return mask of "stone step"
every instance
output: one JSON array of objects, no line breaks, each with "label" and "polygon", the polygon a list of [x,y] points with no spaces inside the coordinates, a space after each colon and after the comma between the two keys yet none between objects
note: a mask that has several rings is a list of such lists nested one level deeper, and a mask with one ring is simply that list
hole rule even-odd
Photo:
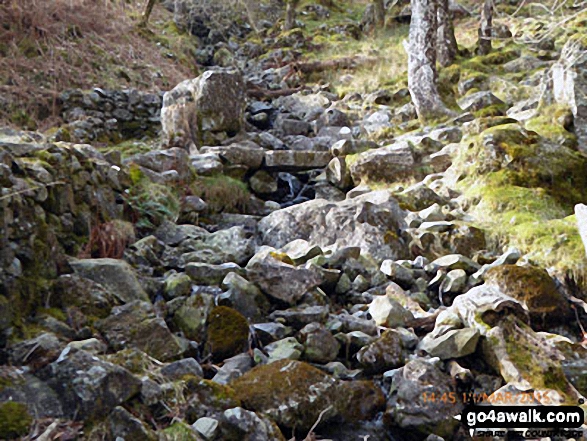
[{"label": "stone step", "polygon": [[326,151],[303,151],[281,150],[279,151],[269,151],[265,152],[264,168],[271,170],[292,171],[299,171],[322,168],[326,167],[332,158],[331,153]]}]

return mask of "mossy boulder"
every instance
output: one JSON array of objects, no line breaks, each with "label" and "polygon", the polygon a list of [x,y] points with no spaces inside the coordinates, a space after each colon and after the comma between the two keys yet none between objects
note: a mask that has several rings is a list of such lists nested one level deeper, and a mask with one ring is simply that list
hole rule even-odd
[{"label": "mossy boulder", "polygon": [[525,304],[529,310],[532,325],[540,329],[548,329],[554,325],[564,324],[571,316],[572,312],[568,303],[558,290],[554,281],[544,269],[529,266],[525,267],[514,265],[503,265],[490,269],[485,276],[486,283],[495,285],[504,293]]},{"label": "mossy boulder", "polygon": [[175,327],[183,332],[186,338],[203,343],[206,337],[206,326],[210,312],[214,309],[214,298],[210,294],[198,293],[184,300],[181,305],[173,315],[172,322]]},{"label": "mossy boulder", "polygon": [[565,359],[564,355],[557,349],[555,344],[549,340],[549,334],[541,335],[533,331],[530,327],[514,316],[507,316],[495,327],[487,332],[486,339],[481,340],[484,359],[501,374],[505,381],[520,390],[534,390],[537,395],[545,398],[543,404],[560,405],[566,403],[576,405],[580,395],[567,379],[563,370],[561,361]]},{"label": "mossy boulder", "polygon": [[208,318],[207,345],[207,349],[212,355],[213,360],[218,362],[245,351],[248,347],[249,331],[249,325],[247,319],[237,311],[231,308],[223,306],[220,306],[212,310]]},{"label": "mossy boulder", "polygon": [[[281,360],[270,364],[258,366],[234,381],[231,385],[246,409],[266,414],[280,426],[302,430],[308,430],[316,420],[321,412],[333,405],[337,398],[337,381],[328,375],[306,363],[292,360]],[[322,421],[327,420],[335,413],[331,410],[324,415]]]},{"label": "mossy boulder", "polygon": [[0,439],[14,439],[26,435],[32,422],[32,419],[25,404],[9,401],[4,403],[0,404]]},{"label": "mossy boulder", "polygon": [[225,410],[241,406],[241,403],[235,391],[229,386],[219,384],[213,381],[194,377],[190,377],[185,380],[183,389],[187,404],[186,413],[186,421],[193,423],[198,419],[205,416],[218,418]]},{"label": "mossy boulder", "polygon": [[352,423],[371,420],[375,417],[378,412],[385,410],[386,402],[384,394],[378,386],[372,381],[363,380],[365,381],[356,381],[342,382],[338,389],[338,394],[339,398],[336,402],[336,409],[345,423]]}]

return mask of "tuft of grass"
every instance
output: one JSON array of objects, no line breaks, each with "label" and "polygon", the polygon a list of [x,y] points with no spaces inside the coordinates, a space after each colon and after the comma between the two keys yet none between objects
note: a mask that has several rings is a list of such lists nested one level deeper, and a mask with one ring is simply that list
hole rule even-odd
[{"label": "tuft of grass", "polygon": [[236,179],[223,175],[219,175],[208,177],[197,177],[195,182],[191,187],[193,194],[203,199],[208,205],[208,210],[212,213],[218,213],[223,212],[232,213],[247,212],[250,202],[250,193],[246,184]]}]

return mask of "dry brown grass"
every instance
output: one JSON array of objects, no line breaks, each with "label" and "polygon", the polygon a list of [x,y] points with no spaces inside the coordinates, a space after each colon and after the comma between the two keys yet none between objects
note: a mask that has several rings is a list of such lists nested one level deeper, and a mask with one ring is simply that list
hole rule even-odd
[{"label": "dry brown grass", "polygon": [[[145,90],[167,89],[193,74],[195,64],[191,65],[190,61],[170,54],[175,49],[168,39],[147,31],[140,32],[137,28],[141,2],[127,4],[124,0],[6,0],[0,0],[0,123],[24,126],[46,128],[56,122],[58,94],[69,88],[115,87],[122,88],[133,87]],[[151,26],[165,26],[170,19],[170,14],[157,5],[152,17]]]}]

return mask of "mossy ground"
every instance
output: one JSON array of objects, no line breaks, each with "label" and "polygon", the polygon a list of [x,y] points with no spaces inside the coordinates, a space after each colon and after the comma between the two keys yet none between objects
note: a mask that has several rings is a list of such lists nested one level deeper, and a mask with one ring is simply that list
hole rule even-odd
[{"label": "mossy ground", "polygon": [[507,244],[519,247],[535,264],[558,269],[581,281],[585,272],[584,249],[579,236],[573,212],[574,205],[587,199],[587,159],[571,148],[553,143],[534,132],[525,130],[517,124],[506,124],[489,128],[479,135],[463,140],[461,153],[452,166],[460,175],[460,181],[457,185],[463,192],[468,210],[478,221],[478,225],[487,231],[494,241],[494,245]]},{"label": "mossy ground", "polygon": [[28,412],[25,404],[10,401],[0,404],[0,439],[13,439],[18,438],[27,434],[33,419]]}]

